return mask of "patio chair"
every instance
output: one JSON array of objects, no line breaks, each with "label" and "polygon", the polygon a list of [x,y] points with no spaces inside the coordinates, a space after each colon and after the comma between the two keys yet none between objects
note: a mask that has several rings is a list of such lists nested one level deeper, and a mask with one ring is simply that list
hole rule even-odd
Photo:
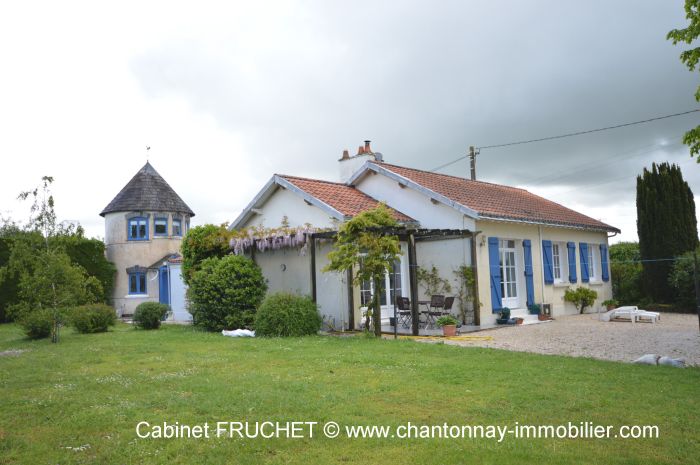
[{"label": "patio chair", "polygon": [[402,325],[404,328],[408,328],[410,325],[412,320],[412,316],[410,304],[410,300],[406,297],[397,296],[396,299],[397,309],[398,323]]},{"label": "patio chair", "polygon": [[442,314],[445,315],[449,315],[451,314],[451,310],[455,299],[456,298],[452,296],[444,298],[444,301]]},{"label": "patio chair", "polygon": [[432,295],[428,311],[424,312],[426,316],[426,321],[425,328],[431,327],[431,328],[435,326],[436,319],[443,315],[443,311],[445,303],[445,295]]}]

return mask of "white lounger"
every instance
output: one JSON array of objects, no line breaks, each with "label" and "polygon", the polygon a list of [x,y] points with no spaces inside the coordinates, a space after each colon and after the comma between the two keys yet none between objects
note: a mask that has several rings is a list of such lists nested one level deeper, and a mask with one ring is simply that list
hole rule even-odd
[{"label": "white lounger", "polygon": [[624,307],[619,307],[611,311],[610,319],[618,318],[619,319],[629,319],[633,323],[637,321],[650,321],[655,324],[660,318],[660,313],[643,310],[638,309],[636,306],[622,306]]}]

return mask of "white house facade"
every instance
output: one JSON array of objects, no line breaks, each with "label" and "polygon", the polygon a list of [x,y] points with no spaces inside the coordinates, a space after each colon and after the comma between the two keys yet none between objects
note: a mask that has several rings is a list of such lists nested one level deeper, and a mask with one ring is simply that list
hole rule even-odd
[{"label": "white house facade", "polygon": [[[471,305],[471,320],[465,323],[477,326],[493,326],[501,308],[508,307],[516,314],[535,304],[543,304],[554,316],[575,313],[575,307],[562,299],[568,286],[590,287],[599,293],[594,309],[612,296],[608,262],[608,234],[620,232],[616,228],[521,189],[434,173],[385,163],[381,154],[372,152],[368,140],[355,157],[345,152],[339,161],[341,183],[279,175],[275,175],[230,226],[237,230],[258,226],[272,228],[284,223],[292,227],[308,225],[321,229],[337,229],[338,224],[384,201],[407,233],[400,236],[402,255],[385,286],[383,317],[389,317],[395,296],[411,296],[413,301],[430,299],[421,289],[413,289],[411,267],[436,268],[441,277],[457,285],[455,272],[461,265],[473,268],[476,278],[475,299],[480,305]],[[269,282],[270,291],[284,290],[314,296],[326,321],[336,328],[357,328],[362,320],[362,308],[373,291],[368,284],[352,285],[350,275],[322,272],[333,244],[328,232],[315,236],[309,247],[247,252],[261,267]]]}]

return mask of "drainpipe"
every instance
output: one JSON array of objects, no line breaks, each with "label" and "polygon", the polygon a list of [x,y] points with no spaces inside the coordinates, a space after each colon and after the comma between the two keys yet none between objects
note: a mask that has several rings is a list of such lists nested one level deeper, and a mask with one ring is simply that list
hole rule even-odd
[{"label": "drainpipe", "polygon": [[538,225],[539,245],[540,252],[539,255],[541,270],[540,277],[541,275],[541,293],[542,299],[541,303],[544,304],[545,302],[545,291],[544,270],[544,266],[542,248],[542,232],[541,225]]}]

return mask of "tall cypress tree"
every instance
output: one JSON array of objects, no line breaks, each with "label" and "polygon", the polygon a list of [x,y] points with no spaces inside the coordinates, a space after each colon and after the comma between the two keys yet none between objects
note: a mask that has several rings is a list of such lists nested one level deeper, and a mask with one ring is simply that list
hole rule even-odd
[{"label": "tall cypress tree", "polygon": [[[666,162],[659,165],[652,164],[651,172],[645,168],[642,174],[637,177],[637,225],[641,260],[657,260],[674,258],[684,253],[695,249],[698,245],[698,236],[693,193],[683,178],[680,168],[676,164],[670,165]],[[643,262],[643,279],[647,295],[657,302],[672,302],[671,288],[668,284],[668,277],[673,261],[667,260],[654,262]]]}]

